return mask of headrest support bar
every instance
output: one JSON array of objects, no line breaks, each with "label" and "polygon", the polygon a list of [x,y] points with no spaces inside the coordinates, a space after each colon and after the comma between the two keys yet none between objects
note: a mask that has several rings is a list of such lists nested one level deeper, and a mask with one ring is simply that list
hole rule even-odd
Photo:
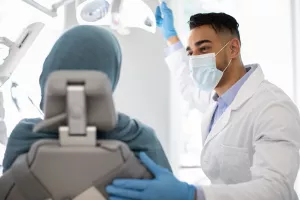
[{"label": "headrest support bar", "polygon": [[87,127],[87,115],[86,110],[87,106],[86,104],[85,83],[67,83],[66,105],[67,105],[68,126],[63,126],[59,127],[59,134],[60,142],[62,146],[78,145],[89,146],[96,146],[96,127]]},{"label": "headrest support bar", "polygon": [[68,126],[63,126],[59,127],[60,140],[61,146],[80,145],[86,146],[87,145],[96,146],[96,127],[87,127],[86,99],[84,83],[67,83],[67,96],[66,100],[67,110],[68,122]]},{"label": "headrest support bar", "polygon": [[67,104],[68,122],[69,132],[70,136],[77,135],[85,135],[86,133],[87,118],[86,115],[86,101],[84,85],[68,85],[67,88]]}]

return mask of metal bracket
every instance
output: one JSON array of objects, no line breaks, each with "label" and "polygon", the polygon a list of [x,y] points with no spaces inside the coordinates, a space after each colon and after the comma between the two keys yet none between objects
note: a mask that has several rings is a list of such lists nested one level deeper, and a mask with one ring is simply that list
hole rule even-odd
[{"label": "metal bracket", "polygon": [[71,145],[96,146],[96,127],[87,127],[86,98],[84,86],[83,84],[75,84],[67,87],[67,105],[68,127],[60,127],[59,130],[60,141],[61,145]]},{"label": "metal bracket", "polygon": [[75,85],[73,86],[67,86],[67,102],[66,106],[67,106],[68,121],[68,125],[70,130],[70,134],[73,135],[81,135],[85,134],[86,130],[85,130],[87,122],[86,115],[86,103],[85,90],[84,85]]},{"label": "metal bracket", "polygon": [[81,136],[74,136],[70,135],[69,128],[70,127],[60,127],[59,130],[59,140],[61,145],[64,146],[96,146],[96,131],[96,127],[87,127],[86,130],[86,134]]}]

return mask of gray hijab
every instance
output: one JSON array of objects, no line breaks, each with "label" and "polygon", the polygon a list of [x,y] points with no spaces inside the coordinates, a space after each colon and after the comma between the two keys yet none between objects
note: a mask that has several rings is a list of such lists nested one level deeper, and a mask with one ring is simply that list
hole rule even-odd
[{"label": "gray hijab", "polygon": [[40,81],[39,81],[41,90],[42,98],[40,106],[42,110],[44,98],[44,91],[47,78],[53,72],[59,70],[96,70],[105,73],[111,81],[113,91],[118,84],[121,68],[122,56],[120,46],[114,35],[106,29],[93,26],[78,26],[63,34],[55,44],[44,63],[42,72],[40,76]]}]

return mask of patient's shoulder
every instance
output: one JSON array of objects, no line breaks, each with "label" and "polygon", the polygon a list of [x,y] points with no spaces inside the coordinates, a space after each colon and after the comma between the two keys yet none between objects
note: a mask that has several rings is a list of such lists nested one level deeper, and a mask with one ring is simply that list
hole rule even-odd
[{"label": "patient's shoulder", "polygon": [[26,119],[22,119],[16,126],[16,128],[19,127],[24,127],[33,128],[34,126],[35,125],[41,121],[43,120],[40,118],[24,118]]},{"label": "patient's shoulder", "polygon": [[145,143],[149,144],[154,145],[159,143],[155,130],[151,127],[143,122],[135,118],[132,118],[127,115],[123,114],[120,114],[119,117],[121,116],[122,120],[121,120],[119,125],[123,123],[124,125],[124,121],[127,121],[126,126],[127,128],[123,129],[128,131],[127,135],[129,136],[129,135],[137,141],[142,142],[140,143]]},{"label": "patient's shoulder", "polygon": [[123,113],[119,113],[118,118],[118,126],[116,127],[122,127],[122,129],[126,129],[127,128],[129,132],[129,128],[130,130],[130,132],[137,132],[146,134],[151,135],[155,135],[155,133],[154,129],[140,120],[131,117]]},{"label": "patient's shoulder", "polygon": [[41,121],[43,119],[37,118],[33,118],[31,119],[22,119],[15,127],[12,132],[10,137],[18,137],[20,135],[24,134],[24,132],[29,133],[27,132],[32,132],[33,130],[34,125]]},{"label": "patient's shoulder", "polygon": [[132,151],[137,155],[141,152],[145,152],[154,162],[161,166],[170,170],[171,171],[171,167],[166,156],[163,148],[158,138],[154,129],[148,125],[147,125],[139,120],[131,118],[127,116],[129,120],[128,126],[131,127],[130,132],[129,131],[127,135],[129,137],[125,137],[123,138],[129,138],[131,139],[126,141]]},{"label": "patient's shoulder", "polygon": [[58,136],[58,134],[54,134],[49,132],[37,132],[39,133],[33,132],[33,130],[34,126],[41,121],[43,120],[39,118],[32,118],[30,119],[22,119],[15,127],[11,133],[9,138],[8,140],[8,144],[10,144],[14,141],[27,141],[34,142],[40,139],[56,139]]}]

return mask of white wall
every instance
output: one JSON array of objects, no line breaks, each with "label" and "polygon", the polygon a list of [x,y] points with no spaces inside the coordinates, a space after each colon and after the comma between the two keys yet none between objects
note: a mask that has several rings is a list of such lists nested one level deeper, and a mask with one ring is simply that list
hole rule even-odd
[{"label": "white wall", "polygon": [[[293,0],[294,3],[292,5],[294,9],[293,15],[294,17],[294,21],[293,21],[295,26],[294,29],[294,39],[297,40],[293,42],[295,50],[294,57],[295,55],[295,61],[294,59],[295,65],[295,73],[297,77],[299,77],[300,77],[300,0]],[[297,104],[299,108],[300,106],[300,90],[299,92],[300,86],[300,79],[298,78],[295,80],[296,87],[296,91],[295,89]]]},{"label": "white wall", "polygon": [[[164,61],[164,49],[166,45],[160,30],[154,35],[139,29],[134,29],[129,36],[117,36],[121,45],[123,53],[123,61],[121,77],[119,85],[115,95],[116,106],[119,110],[137,118],[155,129],[161,142],[164,147],[175,174],[178,172],[179,160],[179,144],[181,128],[181,119],[180,102],[177,88],[170,78],[170,74]],[[157,1],[144,1],[155,11],[157,5]]]},{"label": "white wall", "polygon": [[129,36],[118,36],[121,46],[123,54],[123,61],[120,81],[115,94],[116,107],[123,112],[139,119],[155,129],[161,141],[168,152],[169,144],[168,145],[169,137],[169,97],[170,91],[169,74],[164,62],[164,43],[159,33],[152,35],[142,30],[135,29]]},{"label": "white wall", "polygon": [[244,63],[246,64],[255,62],[260,64],[264,72],[266,79],[267,79],[281,88],[293,99],[296,99],[294,91],[295,91],[294,80],[295,79],[293,62],[292,39],[292,30],[291,5],[291,1],[281,0],[254,0],[250,1],[244,0],[237,14],[237,19],[240,23],[241,36],[242,40],[242,55]]}]

